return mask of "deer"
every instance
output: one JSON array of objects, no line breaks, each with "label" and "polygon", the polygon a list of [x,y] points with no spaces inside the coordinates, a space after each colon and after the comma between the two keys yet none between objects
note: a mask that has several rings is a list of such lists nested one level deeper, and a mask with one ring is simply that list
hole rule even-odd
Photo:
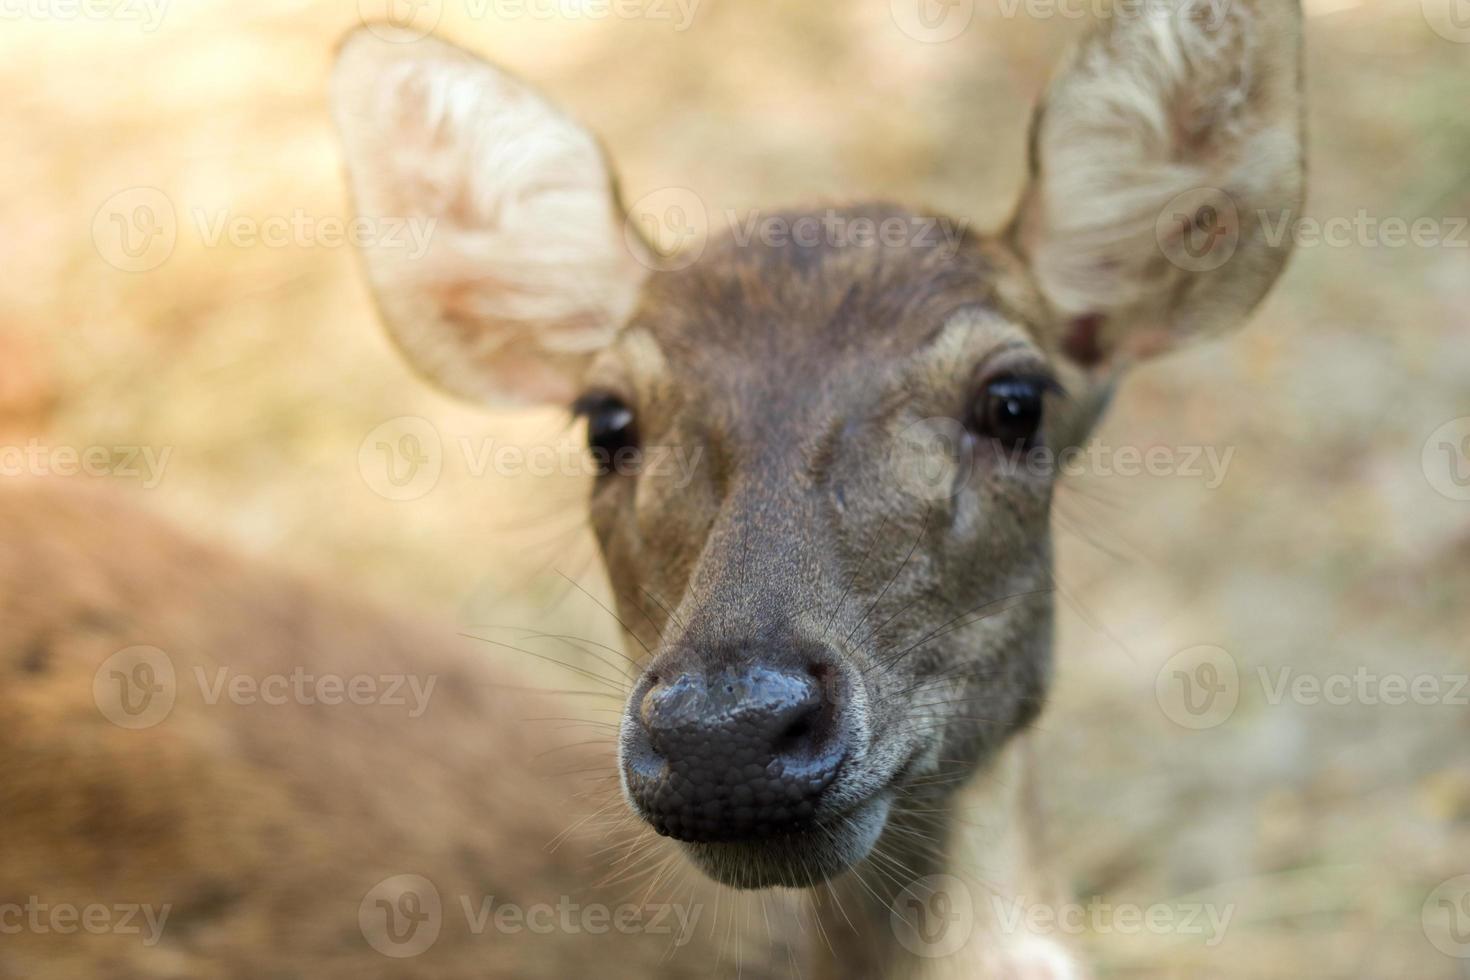
[{"label": "deer", "polygon": [[[367,241],[362,261],[384,325],[412,368],[448,392],[485,404],[563,406],[582,422],[597,469],[587,504],[624,647],[594,658],[624,671],[602,694],[617,717],[587,763],[611,792],[601,811],[632,836],[617,848],[570,830],[563,784],[539,778],[514,673],[435,627],[232,557],[68,487],[6,488],[16,531],[0,545],[12,729],[0,757],[1,895],[115,896],[173,910],[153,947],[110,935],[85,944],[33,929],[0,946],[0,973],[147,976],[554,976],[1083,977],[1088,968],[1062,936],[1007,922],[997,902],[1059,903],[1066,892],[1043,833],[1034,731],[1054,676],[1051,508],[1057,473],[1014,464],[1018,454],[1081,445],[1125,372],[1140,362],[1242,324],[1281,274],[1290,246],[1263,233],[1268,218],[1299,209],[1304,189],[1300,8],[1290,0],[1118,7],[1076,42],[1034,111],[1026,183],[1013,217],[998,232],[938,240],[917,235],[768,240],[713,234],[693,260],[663,253],[629,218],[601,143],[529,84],[450,42],[375,23],[341,42],[330,85],[354,208],[361,220],[433,222],[421,255]],[[209,703],[181,679],[167,720],[137,732],[97,717],[99,664],[136,643],[163,649],[177,677],[217,665],[431,675],[438,692],[417,719],[391,709]],[[628,884],[599,875],[620,862],[681,909],[745,909],[675,933],[560,927],[546,937],[489,926],[467,897],[623,902]],[[771,212],[785,221],[916,228],[932,217],[885,202]],[[643,462],[668,446],[697,452],[687,481]]]}]

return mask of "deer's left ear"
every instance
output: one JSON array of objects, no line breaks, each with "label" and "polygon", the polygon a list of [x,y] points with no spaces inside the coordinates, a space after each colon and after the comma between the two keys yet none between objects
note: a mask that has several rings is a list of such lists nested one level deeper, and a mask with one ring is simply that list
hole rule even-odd
[{"label": "deer's left ear", "polygon": [[1033,117],[1029,181],[1009,234],[1055,316],[1058,350],[1082,368],[1109,374],[1132,361],[1167,349],[1188,338],[1220,331],[1241,323],[1278,277],[1290,249],[1289,221],[1294,218],[1303,194],[1301,82],[1301,18],[1297,0],[1174,0],[1158,3],[1118,1],[1111,16],[1076,46]]},{"label": "deer's left ear", "polygon": [[578,394],[586,366],[617,332],[633,306],[649,265],[636,234],[625,229],[611,170],[594,136],[520,80],[456,46],[382,23],[354,31],[343,42],[333,74],[331,102],[343,143],[358,219],[376,232],[365,237],[363,252],[369,277],[389,333],[413,366],[451,393],[484,402],[566,404]]}]

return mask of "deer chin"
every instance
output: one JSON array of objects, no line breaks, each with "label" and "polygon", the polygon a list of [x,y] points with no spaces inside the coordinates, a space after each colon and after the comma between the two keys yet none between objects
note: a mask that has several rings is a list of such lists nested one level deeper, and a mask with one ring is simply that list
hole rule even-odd
[{"label": "deer chin", "polygon": [[842,874],[866,858],[876,844],[886,826],[890,808],[889,794],[881,793],[867,799],[846,812],[783,835],[743,841],[717,842],[681,842],[681,848],[692,863],[714,881],[740,890],[775,887],[808,888]]}]

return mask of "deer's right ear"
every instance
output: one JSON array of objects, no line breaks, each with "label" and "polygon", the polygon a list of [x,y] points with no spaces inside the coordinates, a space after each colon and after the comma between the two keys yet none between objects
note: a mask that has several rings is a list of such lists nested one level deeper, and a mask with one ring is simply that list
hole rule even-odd
[{"label": "deer's right ear", "polygon": [[1081,367],[1106,378],[1132,362],[1240,324],[1270,287],[1283,267],[1292,241],[1279,233],[1299,211],[1303,191],[1300,0],[1181,0],[1117,3],[1076,47],[1050,87],[1033,123],[1030,182],[1010,233],[1054,314],[1059,348]]},{"label": "deer's right ear", "polygon": [[339,51],[332,82],[333,113],[341,135],[372,288],[391,336],[416,368],[455,394],[490,403],[570,402],[591,356],[609,341],[631,310],[647,267],[624,223],[611,174],[596,139],[525,84],[458,47],[431,38],[397,37],[383,24],[349,34]]}]

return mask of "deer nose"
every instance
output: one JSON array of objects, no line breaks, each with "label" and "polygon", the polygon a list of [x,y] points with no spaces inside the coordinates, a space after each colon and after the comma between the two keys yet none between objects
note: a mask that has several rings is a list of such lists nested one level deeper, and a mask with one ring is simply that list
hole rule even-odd
[{"label": "deer nose", "polygon": [[836,674],[829,666],[814,663],[791,668],[766,664],[727,666],[711,671],[695,668],[667,678],[656,674],[645,677],[646,690],[632,702],[625,725],[624,774],[629,794],[643,815],[658,833],[688,842],[748,841],[798,829],[813,818],[820,796],[833,781],[847,751]]}]

